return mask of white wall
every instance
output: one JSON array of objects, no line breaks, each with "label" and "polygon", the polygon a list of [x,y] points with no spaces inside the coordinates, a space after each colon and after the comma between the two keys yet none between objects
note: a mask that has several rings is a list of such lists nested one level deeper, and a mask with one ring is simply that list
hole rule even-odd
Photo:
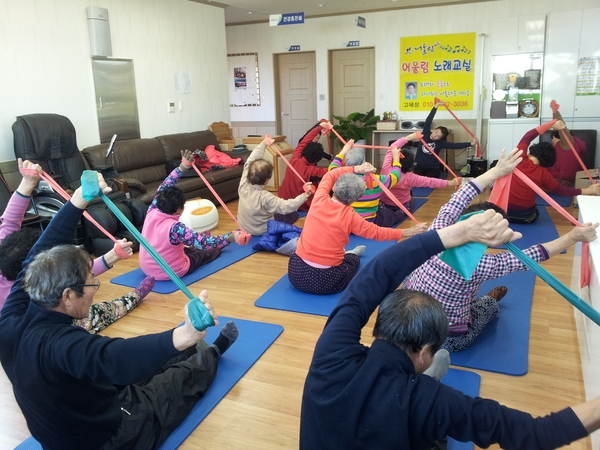
[{"label": "white wall", "polygon": [[[273,54],[284,53],[289,45],[301,45],[301,51],[312,51],[316,52],[317,72],[317,93],[326,95],[326,100],[318,101],[317,117],[330,117],[328,93],[328,50],[343,48],[343,43],[352,40],[360,40],[360,47],[374,47],[376,52],[376,113],[399,110],[399,41],[401,36],[410,36],[472,32],[485,35],[485,48],[481,59],[481,37],[477,40],[478,54],[475,78],[477,85],[481,75],[488,92],[482,108],[482,119],[488,119],[491,100],[491,59],[493,54],[507,54],[525,51],[526,41],[522,39],[527,19],[539,17],[553,23],[574,16],[575,22],[562,26],[570,31],[564,37],[559,30],[553,40],[560,40],[574,34],[578,36],[582,27],[590,27],[590,23],[580,19],[589,16],[584,10],[598,8],[597,0],[581,0],[576,3],[577,13],[572,13],[573,3],[554,0],[504,0],[483,3],[391,11],[360,15],[366,18],[366,29],[356,27],[354,15],[307,19],[305,24],[274,27],[262,24],[226,27],[228,53],[258,52],[261,95],[261,107],[231,108],[231,121],[276,121],[274,81]],[[466,124],[474,130],[477,111],[456,111],[458,118],[467,120]],[[600,128],[600,106],[595,116],[585,123],[585,128]],[[402,117],[413,119],[425,118],[427,111],[398,114]],[[563,115],[567,118],[573,114],[567,106],[575,101],[570,98],[563,101],[566,105]],[[561,82],[575,83],[576,67]],[[446,111],[439,111],[435,119],[453,119]],[[591,31],[582,30],[582,35],[597,33],[594,24]],[[548,104],[552,97],[545,97],[544,102]],[[572,48],[571,52],[578,54],[578,48]],[[600,97],[595,97],[590,100],[600,102]]]},{"label": "white wall", "polygon": [[[3,0],[0,6],[0,161],[14,160],[12,126],[16,115],[35,113],[55,113],[67,116],[75,125],[79,149],[100,143],[97,120],[86,12],[86,6],[96,6],[108,9],[112,42],[113,57],[132,59],[134,64],[141,137],[151,137],[162,134],[206,129],[212,121],[229,121],[229,105],[226,79],[227,69],[224,18],[222,9],[183,0]],[[174,73],[182,70],[193,72],[193,92],[189,94],[174,94]],[[168,101],[183,102],[183,111],[169,114],[166,109]]]}]

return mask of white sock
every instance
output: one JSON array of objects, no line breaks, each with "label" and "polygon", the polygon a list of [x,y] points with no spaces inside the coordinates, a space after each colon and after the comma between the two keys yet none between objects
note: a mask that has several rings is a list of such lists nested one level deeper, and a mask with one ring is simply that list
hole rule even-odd
[{"label": "white sock", "polygon": [[434,356],[434,360],[432,365],[423,373],[439,381],[445,376],[448,371],[450,363],[450,356],[449,352],[445,349],[441,349],[436,352]]},{"label": "white sock", "polygon": [[367,247],[363,245],[359,245],[353,249],[346,252],[346,253],[350,253],[360,256],[365,252],[366,248]]}]

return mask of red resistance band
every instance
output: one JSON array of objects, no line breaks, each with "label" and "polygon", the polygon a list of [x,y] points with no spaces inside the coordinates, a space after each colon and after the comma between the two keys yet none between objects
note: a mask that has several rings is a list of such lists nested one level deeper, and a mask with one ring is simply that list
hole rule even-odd
[{"label": "red resistance band", "polygon": [[[42,171],[41,174],[35,169],[20,168],[21,174],[25,176],[38,176],[45,180],[53,189],[62,196],[64,200],[68,201],[71,197],[67,192],[63,190],[61,186],[50,176],[46,172]],[[83,216],[92,223],[104,234],[111,240],[114,242],[114,250],[117,256],[122,259],[126,259],[132,256],[123,249],[117,239],[104,228],[86,211],[84,211]]]},{"label": "red resistance band", "polygon": [[229,209],[225,203],[217,193],[200,170],[194,163],[183,158],[182,160],[185,166],[191,166],[209,189],[225,210],[238,226],[240,231],[237,241],[238,245],[245,245],[249,243],[251,235],[245,231],[237,219]]},{"label": "red resistance band", "polygon": [[443,105],[447,110],[459,123],[472,138],[475,139],[476,143],[476,155],[478,159],[481,159],[482,155],[480,144],[478,139],[477,138],[468,128],[451,110],[446,103],[447,102],[442,102],[439,98],[435,97],[434,102],[438,103],[442,103],[442,107]]}]

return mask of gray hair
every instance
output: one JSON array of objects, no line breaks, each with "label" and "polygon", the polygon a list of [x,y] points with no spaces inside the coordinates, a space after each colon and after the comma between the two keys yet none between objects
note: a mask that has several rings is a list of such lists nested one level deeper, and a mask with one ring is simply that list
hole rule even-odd
[{"label": "gray hair", "polygon": [[447,336],[448,330],[448,320],[443,306],[427,293],[406,289],[399,289],[385,297],[380,304],[375,325],[372,334],[377,338],[384,339],[394,344],[406,352],[418,352],[427,344],[431,345],[432,355],[440,349]]},{"label": "gray hair", "polygon": [[79,296],[83,295],[83,287],[74,285],[84,284],[91,269],[91,258],[88,253],[72,245],[59,245],[48,250],[40,252],[28,266],[24,278],[24,289],[29,295],[32,301],[39,306],[48,309],[58,307],[64,288],[72,288]]},{"label": "gray hair", "polygon": [[345,173],[338,178],[333,187],[333,191],[336,198],[344,204],[349,205],[355,202],[364,195],[365,187],[365,183],[362,177],[349,173]]},{"label": "gray hair", "polygon": [[362,164],[365,160],[365,156],[364,149],[360,148],[353,148],[346,154],[345,161],[345,166],[356,166]]}]

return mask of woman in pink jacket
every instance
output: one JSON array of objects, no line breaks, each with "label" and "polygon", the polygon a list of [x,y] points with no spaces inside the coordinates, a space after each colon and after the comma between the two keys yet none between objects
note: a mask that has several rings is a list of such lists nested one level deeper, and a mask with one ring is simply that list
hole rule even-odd
[{"label": "woman in pink jacket", "polygon": [[[414,207],[414,201],[411,194],[411,188],[416,187],[442,188],[444,187],[457,186],[460,181],[456,178],[452,180],[447,180],[423,176],[413,173],[414,157],[412,153],[406,150],[402,150],[403,157],[400,161],[402,165],[401,170],[402,176],[399,182],[389,190],[397,200],[411,213]],[[403,148],[409,141],[418,139],[417,133],[413,133],[402,137],[392,144],[386,154],[380,174],[385,175],[390,173],[392,169],[392,148]],[[379,208],[387,208],[395,213],[395,224],[405,219],[406,215],[394,202],[386,193],[382,193]]]}]

